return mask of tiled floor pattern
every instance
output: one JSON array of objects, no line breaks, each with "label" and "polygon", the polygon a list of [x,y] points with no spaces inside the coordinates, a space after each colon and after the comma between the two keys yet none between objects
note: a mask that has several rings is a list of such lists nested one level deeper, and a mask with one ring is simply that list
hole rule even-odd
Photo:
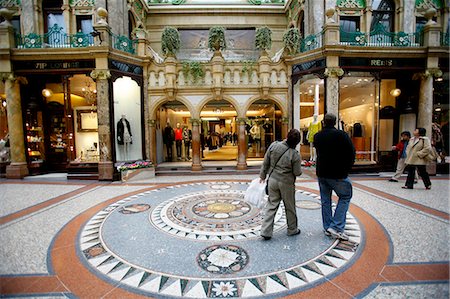
[{"label": "tiled floor pattern", "polygon": [[[349,298],[354,297],[381,298],[403,298],[408,295],[417,298],[448,298],[449,262],[392,263],[392,238],[396,235],[388,235],[382,224],[359,207],[352,205],[349,215],[348,233],[353,235],[351,242],[328,242],[321,231],[314,230],[321,225],[313,221],[320,213],[320,203],[314,179],[298,182],[297,203],[302,234],[293,238],[285,236],[285,217],[281,209],[276,218],[274,238],[266,244],[258,238],[259,210],[241,201],[248,179],[232,181],[228,179],[207,181],[193,177],[191,182],[162,184],[163,180],[155,180],[155,187],[146,187],[143,181],[141,191],[134,191],[125,196],[111,194],[110,199],[85,210],[64,226],[54,239],[48,253],[49,274],[0,275],[0,296],[51,297],[64,296],[86,298],[101,297],[130,298],[144,296],[171,298],[182,297],[206,298],[242,297],[295,298],[299,296],[313,298]],[[440,219],[448,224],[448,209],[430,207],[417,196],[411,201],[401,193],[392,192],[389,184],[385,189],[381,179],[372,178],[369,185],[359,178],[354,180],[355,187],[374,198],[378,197]],[[15,211],[0,218],[0,230],[55,205],[60,205],[78,194],[95,195],[96,184],[83,185],[83,181],[65,193],[55,193],[54,198]],[[274,259],[287,248],[302,251],[298,244],[319,244],[301,256],[297,255],[292,259]],[[177,252],[192,264],[178,268],[185,269],[177,272],[177,260],[159,244],[167,244],[169,249],[178,243]],[[12,183],[26,186],[40,184],[45,188],[46,182],[25,183],[18,181]],[[133,234],[133,227],[140,232],[146,229],[151,233],[146,236]],[[183,182],[182,178],[170,178],[168,182]],[[148,259],[132,258],[141,254],[152,258]],[[449,190],[434,191],[436,197]],[[254,250],[260,247],[266,250],[265,254]],[[108,191],[108,184],[97,184]],[[448,177],[438,180],[448,182]],[[261,264],[268,268],[254,267]],[[184,252],[192,253],[186,257]]]},{"label": "tiled floor pattern", "polygon": [[[330,241],[318,230],[310,239],[311,244],[317,244],[314,239],[322,239],[323,246],[314,252],[309,249],[315,246],[310,246],[301,251],[292,251],[294,245],[285,238],[259,251],[254,248],[262,245],[261,240],[257,240],[262,219],[260,210],[242,201],[247,183],[196,183],[171,186],[149,191],[126,198],[106,207],[89,220],[80,235],[80,250],[89,263],[97,272],[122,285],[151,296],[166,295],[170,296],[198,298],[272,296],[305,287],[335,272],[352,260],[361,239],[361,231],[355,218],[349,214],[346,231],[352,238],[347,242]],[[317,197],[309,192],[299,192],[297,199],[300,207],[306,204],[309,213],[315,213],[315,226],[320,227],[320,210],[314,209],[320,207]],[[286,221],[284,211],[280,208],[275,223],[275,231],[286,231]],[[160,243],[176,245],[189,248],[179,260],[179,251],[171,252],[170,246],[160,247]],[[147,255],[140,254],[144,247],[147,252],[160,253],[165,262],[147,261],[155,258],[153,254]],[[138,244],[123,246],[117,244],[121,240],[131,240]],[[260,263],[266,255],[278,257],[274,260],[266,258],[265,263]],[[285,248],[286,255],[277,253],[278,248]],[[146,215],[133,222],[132,217],[138,217],[141,213]],[[154,210],[149,206],[153,203],[157,204]],[[163,194],[162,199],[158,201],[158,194]],[[198,247],[191,242],[200,242]],[[279,239],[280,232],[273,237]],[[252,267],[254,271],[244,271]],[[150,223],[157,230],[150,228]],[[139,230],[134,229],[140,224]]]}]

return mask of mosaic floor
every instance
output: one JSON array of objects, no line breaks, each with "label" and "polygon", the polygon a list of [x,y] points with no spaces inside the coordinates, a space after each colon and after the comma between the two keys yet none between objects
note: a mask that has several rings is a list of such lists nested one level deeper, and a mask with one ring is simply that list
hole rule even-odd
[{"label": "mosaic floor", "polygon": [[33,298],[277,298],[449,298],[449,228],[449,177],[432,177],[433,190],[426,190],[419,182],[412,191],[401,189],[401,185],[386,181],[392,175],[352,177],[354,193],[348,214],[345,232],[351,237],[349,241],[338,241],[326,236],[322,229],[318,184],[312,172],[306,171],[296,183],[296,203],[300,235],[288,236],[284,208],[282,204],[275,217],[273,238],[265,242],[259,235],[264,212],[244,200],[244,193],[254,175],[231,176],[159,177],[140,183],[69,182],[46,177],[20,181],[0,180],[0,298],[28,297]]},{"label": "mosaic floor", "polygon": [[288,294],[292,291],[296,292],[334,273],[352,261],[362,237],[358,222],[351,214],[347,215],[346,233],[352,238],[347,242],[339,242],[324,235],[321,229],[320,202],[317,195],[304,191],[298,191],[296,197],[302,234],[291,238],[286,235],[286,219],[282,205],[275,218],[273,239],[268,242],[262,241],[259,231],[263,217],[261,210],[243,200],[248,183],[196,183],[179,185],[156,189],[125,198],[104,208],[88,221],[81,232],[79,240],[79,251],[84,257],[84,262],[101,278],[117,282],[130,291],[152,296],[162,295],[197,298],[270,296]]}]

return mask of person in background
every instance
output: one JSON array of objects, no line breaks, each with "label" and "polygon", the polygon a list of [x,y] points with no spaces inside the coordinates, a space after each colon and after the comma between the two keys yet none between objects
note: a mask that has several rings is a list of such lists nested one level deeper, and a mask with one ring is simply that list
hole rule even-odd
[{"label": "person in background", "polygon": [[190,154],[190,149],[192,138],[192,131],[186,126],[184,126],[183,131],[183,137],[185,149],[185,160],[187,161],[191,159]]},{"label": "person in background", "polygon": [[182,133],[183,131],[180,123],[178,123],[177,122],[176,127],[174,130],[174,134],[176,146],[177,158],[179,160],[183,159],[181,158],[182,152],[181,154],[182,148],[182,142],[183,138]]},{"label": "person in background", "polygon": [[405,185],[401,188],[408,189],[413,189],[414,179],[415,170],[417,169],[419,175],[422,179],[427,190],[431,189],[431,182],[427,171],[426,166],[428,162],[426,158],[431,152],[431,143],[429,138],[425,136],[426,134],[426,128],[416,128],[413,134],[414,136],[409,142],[406,151],[406,160],[405,162],[407,166],[406,168],[408,173],[407,179]]},{"label": "person in background", "polygon": [[[404,172],[406,165],[405,160],[406,162],[406,151],[411,135],[409,131],[405,131],[401,133],[401,138],[398,144],[392,147],[392,151],[393,150],[398,152],[398,159],[396,171],[392,178],[388,180],[391,182],[398,182],[398,180]],[[416,183],[417,181],[417,175],[415,181]]]},{"label": "person in background", "polygon": [[275,215],[282,199],[284,204],[287,221],[287,234],[291,236],[300,234],[300,229],[298,229],[298,225],[295,201],[295,183],[296,177],[302,175],[301,166],[301,160],[300,153],[295,149],[300,141],[300,132],[293,128],[288,134],[287,139],[281,142],[273,142],[269,147],[265,155],[263,163],[260,172],[260,183],[264,182],[269,172],[269,178],[267,178],[268,190],[268,202],[265,209],[265,215],[261,229],[261,236],[266,240],[270,240],[272,236]]},{"label": "person in background", "polygon": [[166,151],[167,155],[166,160],[167,162],[171,162],[172,160],[172,150],[174,138],[174,132],[169,122],[167,122],[165,129],[164,127],[163,136],[163,142],[166,146]]},{"label": "person in background", "polygon": [[[336,116],[328,112],[324,117],[324,128],[314,136],[314,145],[317,151],[317,156],[316,173],[318,178],[322,207],[322,218],[325,235],[329,236],[342,240],[349,240],[349,237],[344,233],[346,222],[346,216],[352,196],[352,184],[348,176],[348,174],[355,161],[355,149],[351,140],[345,131],[335,129],[336,121]],[[332,193],[333,189],[339,198],[336,209],[333,216],[332,209]]]}]

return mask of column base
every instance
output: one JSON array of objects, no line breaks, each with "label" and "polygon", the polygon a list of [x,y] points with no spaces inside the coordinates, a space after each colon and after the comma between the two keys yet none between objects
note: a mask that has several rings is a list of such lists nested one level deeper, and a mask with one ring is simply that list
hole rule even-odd
[{"label": "column base", "polygon": [[237,166],[237,170],[247,170],[247,163],[245,162],[241,163],[238,163]]},{"label": "column base", "polygon": [[112,181],[113,179],[114,168],[113,167],[113,162],[109,161],[105,162],[99,162],[98,165],[98,179],[101,180],[107,180]]},{"label": "column base", "polygon": [[27,167],[27,163],[23,162],[24,163],[12,163],[6,167],[6,178],[11,179],[21,179],[28,175],[29,173],[29,171]]},{"label": "column base", "polygon": [[192,164],[191,170],[194,171],[201,171],[202,169],[202,165],[200,164]]}]

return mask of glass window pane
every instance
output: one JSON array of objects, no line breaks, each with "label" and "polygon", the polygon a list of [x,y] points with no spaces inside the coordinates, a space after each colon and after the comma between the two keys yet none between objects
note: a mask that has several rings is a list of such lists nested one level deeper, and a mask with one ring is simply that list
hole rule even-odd
[{"label": "glass window pane", "polygon": [[79,30],[81,29],[81,33],[82,32],[86,34],[87,34],[94,31],[93,30],[92,20],[90,18],[88,19],[82,19],[81,22],[81,28],[79,28],[77,29]]},{"label": "glass window pane", "polygon": [[56,24],[60,27],[64,28],[63,29],[64,34],[66,31],[64,19],[64,17],[62,13],[61,14],[57,13],[50,13],[47,18],[48,23],[47,21],[48,26],[47,31],[51,28]]}]

